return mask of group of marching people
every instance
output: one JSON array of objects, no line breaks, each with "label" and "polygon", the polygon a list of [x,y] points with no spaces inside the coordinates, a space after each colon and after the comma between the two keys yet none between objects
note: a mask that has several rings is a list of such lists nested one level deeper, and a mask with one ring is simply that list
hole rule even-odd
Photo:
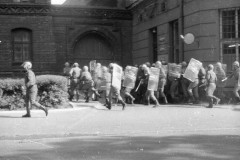
[{"label": "group of marching people", "polygon": [[[132,104],[134,103],[150,105],[151,103],[155,103],[153,107],[157,107],[161,104],[176,103],[182,103],[197,104],[204,100],[207,100],[209,104],[206,108],[212,108],[214,104],[218,104],[219,102],[223,102],[230,99],[234,99],[236,103],[240,102],[240,98],[238,92],[240,89],[240,73],[239,62],[235,61],[233,64],[233,71],[231,75],[227,77],[222,63],[218,62],[215,64],[209,64],[205,69],[202,65],[197,71],[197,74],[193,74],[192,80],[190,80],[184,76],[186,70],[189,64],[184,61],[179,64],[181,69],[179,76],[171,76],[166,70],[167,63],[164,61],[158,61],[152,64],[148,62],[138,66],[127,66],[121,74],[122,83],[127,76],[126,71],[131,70],[131,67],[137,69],[136,75],[132,77],[134,83],[133,87],[129,87],[123,84],[119,87],[116,87],[112,82],[113,70],[114,66],[119,66],[114,63],[110,63],[109,66],[103,66],[98,62],[95,67],[89,71],[88,67],[79,68],[79,64],[75,62],[72,66],[67,62],[65,63],[65,67],[62,73],[69,78],[69,100],[79,99],[79,92],[82,91],[85,95],[86,102],[95,95],[96,99],[102,96],[105,96],[105,106],[110,110],[112,106],[112,99],[115,98],[118,102],[122,104],[123,111],[126,107],[126,103]],[[235,97],[228,97],[224,94],[223,90],[226,84],[226,80],[230,78],[234,78],[234,87],[233,92]],[[151,69],[156,67],[161,74],[158,74],[157,89],[153,89],[149,88],[150,78],[152,76]],[[214,93],[214,92],[217,88],[217,98]]]}]

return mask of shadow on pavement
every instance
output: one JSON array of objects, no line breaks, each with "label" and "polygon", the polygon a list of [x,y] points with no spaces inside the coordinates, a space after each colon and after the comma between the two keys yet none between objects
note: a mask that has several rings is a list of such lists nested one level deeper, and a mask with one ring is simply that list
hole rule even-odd
[{"label": "shadow on pavement", "polygon": [[22,116],[8,116],[0,115],[0,118],[22,118]]},{"label": "shadow on pavement", "polygon": [[91,159],[102,160],[237,160],[240,156],[240,136],[224,135],[218,136],[202,135],[194,136],[180,136],[158,137],[109,137],[101,137],[97,136],[93,137],[85,137],[71,138],[55,141],[57,140],[50,140],[43,142],[45,140],[35,140],[52,147],[53,148],[41,149],[34,149],[24,150],[20,148],[18,154],[12,154],[4,157],[0,157],[4,160],[25,157],[36,160],[41,159],[48,160],[52,159],[67,160],[87,160]]}]

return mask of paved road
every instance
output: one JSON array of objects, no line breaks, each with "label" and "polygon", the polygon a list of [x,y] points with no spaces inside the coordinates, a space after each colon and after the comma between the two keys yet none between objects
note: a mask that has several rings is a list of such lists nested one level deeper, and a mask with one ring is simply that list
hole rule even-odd
[{"label": "paved road", "polygon": [[87,160],[93,159],[102,160],[120,160],[124,159],[129,160],[133,159],[136,160],[160,160],[176,160],[238,160],[240,156],[240,106],[216,106],[216,108],[208,109],[201,106],[177,105],[165,105],[158,108],[152,108],[148,106],[137,105],[128,107],[125,111],[122,111],[120,106],[116,106],[110,111],[106,109],[97,103],[78,103],[73,109],[51,110],[47,118],[42,111],[32,111],[32,118],[20,118],[24,111],[10,112],[6,111],[0,112],[0,160],[19,160],[40,159],[76,160],[80,159]]}]

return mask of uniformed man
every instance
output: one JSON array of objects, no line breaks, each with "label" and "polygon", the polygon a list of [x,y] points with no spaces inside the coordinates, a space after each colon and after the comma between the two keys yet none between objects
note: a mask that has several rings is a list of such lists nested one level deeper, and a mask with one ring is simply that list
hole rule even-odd
[{"label": "uniformed man", "polygon": [[181,90],[183,94],[184,98],[183,96],[183,102],[187,102],[189,97],[187,87],[189,85],[190,81],[184,77],[183,78],[183,74],[184,74],[187,67],[187,64],[184,60],[181,64],[182,67],[180,80]]},{"label": "uniformed man", "polygon": [[65,66],[63,69],[63,76],[70,77],[70,72],[71,68],[69,62],[67,62],[63,65]]},{"label": "uniformed man", "polygon": [[71,78],[70,87],[70,97],[69,99],[71,102],[76,95],[76,100],[80,99],[79,98],[79,93],[78,89],[79,79],[81,75],[81,68],[80,70],[79,65],[78,63],[74,63],[72,69],[70,71],[70,80]]},{"label": "uniformed man", "polygon": [[34,105],[45,112],[46,116],[48,115],[48,109],[37,102],[36,99],[38,91],[38,90],[36,82],[36,78],[34,73],[31,68],[32,68],[32,63],[28,61],[27,61],[23,63],[22,66],[24,69],[26,73],[25,75],[25,79],[26,95],[25,99],[26,109],[27,113],[21,117],[31,117],[30,110],[31,106]]},{"label": "uniformed man", "polygon": [[[131,104],[134,104],[135,98],[133,97],[133,95],[131,95],[131,90],[133,89],[128,87],[125,87],[123,92],[124,92],[124,95],[126,98],[130,98],[130,102]],[[131,68],[129,68],[130,66],[126,66],[126,70],[132,69]],[[123,76],[124,79],[124,76]],[[127,68],[127,67],[129,67]],[[125,73],[124,73],[125,74]]]},{"label": "uniformed man", "polygon": [[63,76],[65,76],[67,78],[68,92],[70,95],[70,74],[71,68],[69,63],[67,62],[66,61],[65,66],[63,69]]},{"label": "uniformed man", "polygon": [[204,68],[202,67],[201,67],[193,82],[190,82],[189,86],[188,87],[188,93],[190,97],[189,102],[193,103],[198,104],[200,103],[199,98],[198,88],[199,86],[199,82],[200,80],[203,85],[204,82],[206,73]]},{"label": "uniformed man", "polygon": [[166,83],[167,76],[162,66],[162,63],[159,61],[158,60],[155,64],[157,69],[158,67],[160,70],[159,81],[157,94],[158,100],[160,95],[161,98],[163,98],[164,105],[165,104],[169,103],[168,102],[167,98],[164,92],[164,90]]},{"label": "uniformed man", "polygon": [[208,66],[208,70],[206,76],[206,85],[207,83],[206,94],[209,102],[209,106],[208,104],[207,108],[212,108],[213,106],[213,102],[215,99],[217,105],[220,101],[220,99],[213,95],[216,88],[217,77],[215,73],[213,72],[213,68],[214,68],[212,64],[209,64]]},{"label": "uniformed man", "polygon": [[146,99],[145,92],[146,94],[148,82],[148,77],[144,74],[143,65],[140,65],[138,71],[137,75],[136,84],[134,89],[135,93],[135,102],[139,104],[144,104]]},{"label": "uniformed man", "polygon": [[99,93],[97,91],[94,87],[94,82],[92,78],[91,73],[89,71],[87,66],[84,66],[83,68],[83,72],[81,73],[79,85],[79,90],[83,90],[85,94],[86,101],[84,102],[89,102],[89,97],[91,97],[92,93],[94,93],[98,96],[100,97]]},{"label": "uniformed man", "polygon": [[222,103],[223,101],[224,103],[224,99],[225,101],[227,100],[227,96],[224,93],[224,88],[226,85],[226,81],[223,82],[222,79],[223,81],[226,77],[226,74],[222,64],[221,62],[217,62],[216,65],[216,74],[217,78],[216,89],[218,97],[220,97]]},{"label": "uniformed man", "polygon": [[240,62],[237,61],[233,62],[232,67],[233,65],[233,73],[228,77],[231,78],[233,77],[234,79],[234,86],[233,91],[235,98],[236,103],[239,103],[240,101],[240,97],[238,91],[239,93],[240,87],[240,72],[239,63]]},{"label": "uniformed man", "polygon": [[102,69],[102,77],[99,77],[102,85],[104,86],[100,86],[100,89],[104,91],[103,92],[105,96],[105,102],[104,106],[108,107],[108,109],[110,105],[111,106],[110,104],[109,97],[111,86],[111,75],[108,68],[105,66],[103,66]]},{"label": "uniformed man", "polygon": [[[120,94],[120,88],[118,88],[114,87],[111,83],[111,87],[110,92],[108,96],[109,98],[109,102],[107,106],[108,109],[111,110],[111,104],[112,98],[113,96],[117,98],[118,102],[120,102],[122,105],[122,110],[124,110],[126,106],[126,104],[123,100]],[[109,71],[111,74],[111,76],[112,78],[113,66],[115,64],[111,63],[109,65]]]},{"label": "uniformed man", "polygon": [[[146,94],[147,105],[150,105],[150,99],[154,101],[153,102],[156,104],[152,107],[156,107],[160,106],[160,105],[158,101],[154,94],[154,91],[152,90],[147,89]],[[144,74],[147,78],[148,79],[149,79],[150,73],[149,69],[145,64],[142,66],[144,73]]]},{"label": "uniformed man", "polygon": [[173,103],[178,103],[179,101],[179,96],[178,98],[179,94],[179,81],[180,77],[170,75],[169,73],[167,77],[168,83],[170,88],[169,89],[171,98]]}]

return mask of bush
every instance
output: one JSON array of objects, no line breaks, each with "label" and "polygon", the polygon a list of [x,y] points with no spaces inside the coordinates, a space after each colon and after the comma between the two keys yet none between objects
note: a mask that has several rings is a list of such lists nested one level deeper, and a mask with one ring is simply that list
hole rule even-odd
[{"label": "bush", "polygon": [[[57,108],[61,106],[66,104],[68,98],[67,85],[67,80],[66,78],[62,76],[52,75],[41,75],[36,77],[37,79],[38,92],[37,101],[38,101],[43,105],[49,107]],[[0,107],[3,108],[17,109],[25,107],[24,106],[24,101],[26,90],[21,86],[25,86],[24,81],[24,79],[14,78],[16,79],[5,78],[7,79],[0,79],[0,89],[1,87],[0,94],[1,97],[0,102]]]}]

